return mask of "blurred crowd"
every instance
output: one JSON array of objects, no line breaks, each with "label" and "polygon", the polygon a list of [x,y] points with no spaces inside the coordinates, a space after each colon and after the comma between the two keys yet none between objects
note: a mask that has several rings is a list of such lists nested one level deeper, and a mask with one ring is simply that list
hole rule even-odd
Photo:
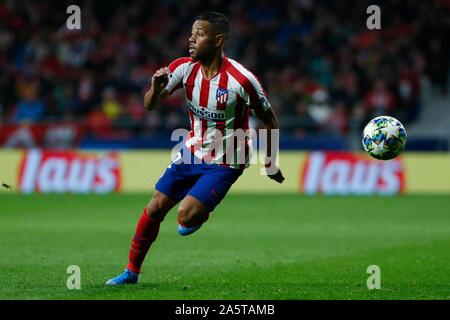
[{"label": "blurred crowd", "polygon": [[[211,9],[223,12],[229,16],[231,32],[226,54],[251,70],[261,81],[278,116],[284,133],[299,137],[316,133],[348,134],[352,129],[359,130],[368,118],[382,114],[394,115],[406,123],[414,122],[423,110],[421,95],[423,78],[428,79],[434,90],[447,95],[449,70],[450,0],[431,0],[426,2],[393,0],[381,2],[381,30],[368,30],[366,9],[374,1],[318,1],[314,0],[274,1],[263,0],[231,1],[222,0],[204,1],[153,1],[145,0],[123,1],[0,1],[0,123],[78,121],[111,135],[123,129],[145,135],[188,126],[187,112],[181,91],[174,95],[161,107],[149,113],[143,108],[143,95],[155,70],[178,57],[188,55],[187,44],[192,22],[200,12]],[[81,30],[67,30],[66,25],[66,7],[77,3],[81,9]]]}]

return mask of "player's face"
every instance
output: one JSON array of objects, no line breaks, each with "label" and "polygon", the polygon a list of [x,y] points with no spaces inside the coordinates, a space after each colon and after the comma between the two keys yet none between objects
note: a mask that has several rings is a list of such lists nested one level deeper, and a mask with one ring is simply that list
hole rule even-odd
[{"label": "player's face", "polygon": [[189,54],[193,60],[201,60],[201,59],[209,56],[214,55],[215,49],[215,43],[216,35],[214,31],[209,22],[200,20],[194,22],[189,40]]}]

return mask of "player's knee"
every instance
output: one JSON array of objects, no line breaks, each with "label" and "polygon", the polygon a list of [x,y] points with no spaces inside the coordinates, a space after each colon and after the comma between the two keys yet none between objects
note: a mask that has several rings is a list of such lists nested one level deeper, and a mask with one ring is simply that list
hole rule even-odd
[{"label": "player's knee", "polygon": [[161,221],[163,220],[165,216],[156,203],[152,202],[147,205],[147,213],[149,217],[155,220],[159,220]]},{"label": "player's knee", "polygon": [[178,225],[177,232],[182,236],[186,236],[191,234],[198,230],[201,226],[202,224],[197,222],[194,215],[194,214],[188,211],[183,211],[183,209],[179,210],[178,221]]},{"label": "player's knee", "polygon": [[192,227],[199,226],[206,222],[207,221],[209,217],[209,213],[203,214],[205,213],[198,212],[192,209],[181,207],[178,210],[178,221],[180,225],[187,227]]},{"label": "player's knee", "polygon": [[148,203],[147,208],[147,213],[151,218],[162,221],[167,213],[168,211],[162,200],[157,196],[156,196],[152,198],[152,200]]},{"label": "player's knee", "polygon": [[181,208],[178,209],[178,223],[183,226],[186,227],[191,227],[193,226],[193,222],[194,212],[188,209],[179,207]]}]

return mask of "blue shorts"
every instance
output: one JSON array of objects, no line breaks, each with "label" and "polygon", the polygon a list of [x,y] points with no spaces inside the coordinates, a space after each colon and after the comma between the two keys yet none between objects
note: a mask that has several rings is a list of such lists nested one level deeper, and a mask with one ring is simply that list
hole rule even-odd
[{"label": "blue shorts", "polygon": [[194,163],[194,157],[191,152],[183,148],[180,152],[189,152],[191,159],[190,164],[176,162],[172,162],[155,185],[155,189],[176,201],[181,201],[187,195],[193,196],[212,211],[222,200],[232,185],[239,177],[243,173],[243,169],[236,169],[214,164],[208,164],[202,161],[201,163]]}]

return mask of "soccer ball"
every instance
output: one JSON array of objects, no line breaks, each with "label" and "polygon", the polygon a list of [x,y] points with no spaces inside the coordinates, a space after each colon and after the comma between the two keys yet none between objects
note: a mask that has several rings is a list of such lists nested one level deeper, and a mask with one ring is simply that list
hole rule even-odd
[{"label": "soccer ball", "polygon": [[398,156],[404,149],[406,144],[407,138],[406,130],[405,129],[401,122],[394,118],[389,116],[380,116],[371,120],[365,127],[363,131],[362,144],[366,152],[373,157],[380,160],[389,160]]}]

